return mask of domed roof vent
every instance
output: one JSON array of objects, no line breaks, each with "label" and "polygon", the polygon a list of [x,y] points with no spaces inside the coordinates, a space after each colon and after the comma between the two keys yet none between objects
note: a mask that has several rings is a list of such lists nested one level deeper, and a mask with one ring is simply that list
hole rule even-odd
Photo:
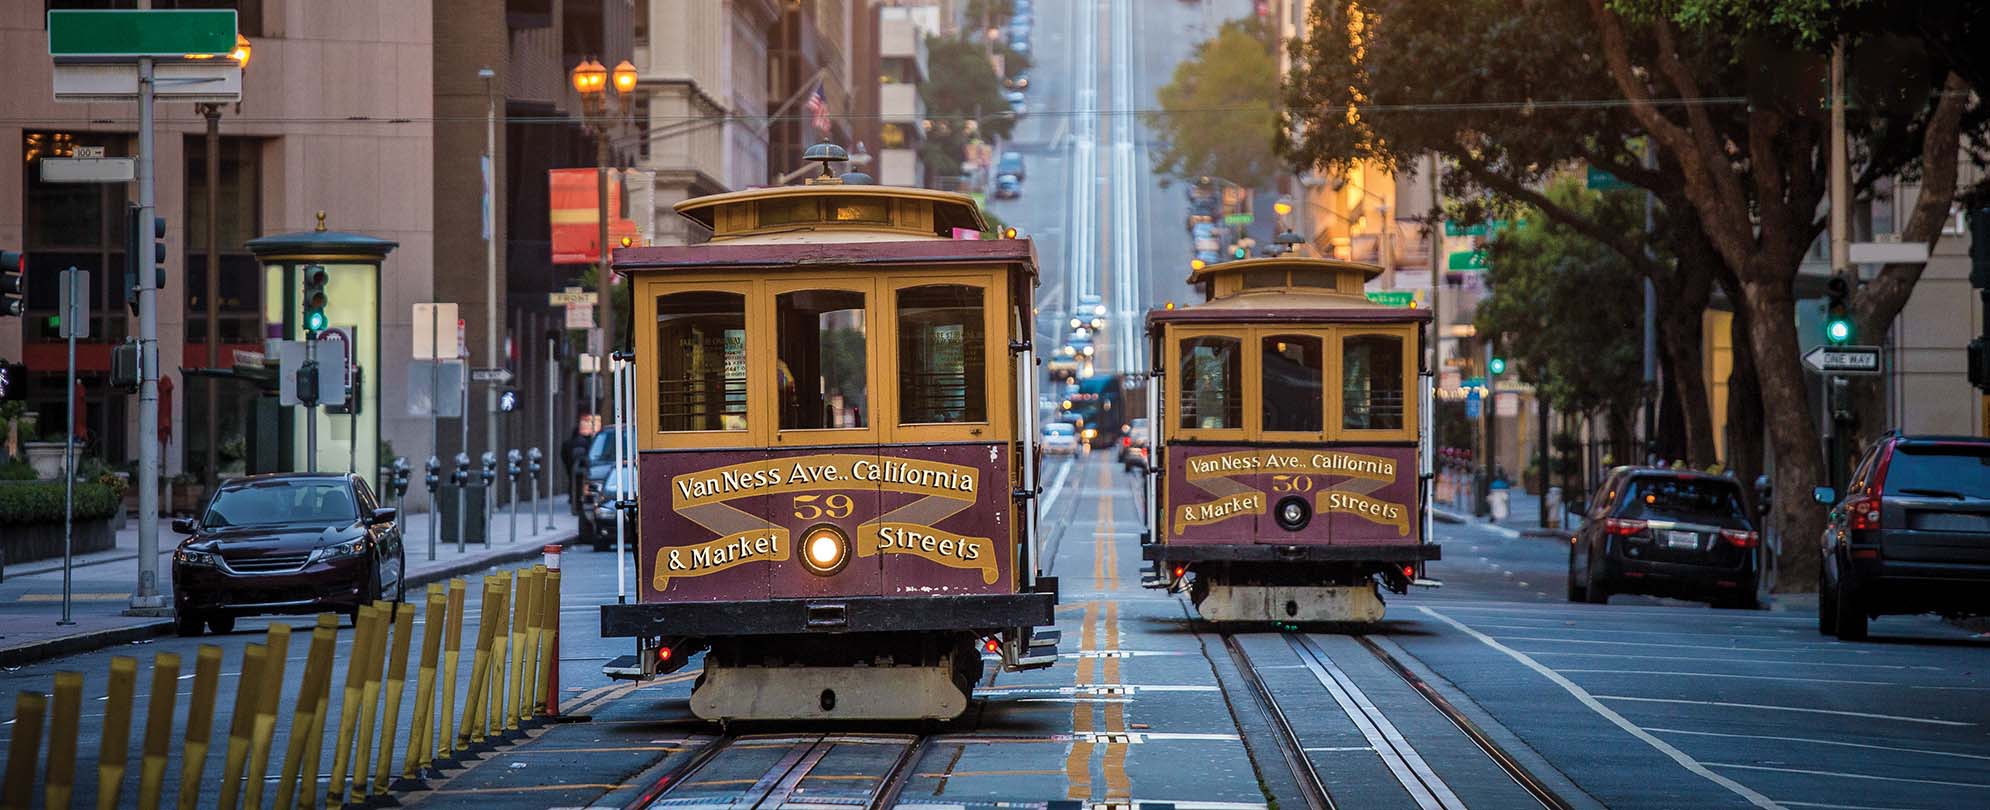
[{"label": "domed roof vent", "polygon": [[803,160],[821,163],[822,174],[807,181],[810,185],[823,184],[837,184],[843,182],[835,173],[832,167],[833,163],[848,162],[850,158],[846,150],[841,146],[825,140],[810,146],[804,151]]}]

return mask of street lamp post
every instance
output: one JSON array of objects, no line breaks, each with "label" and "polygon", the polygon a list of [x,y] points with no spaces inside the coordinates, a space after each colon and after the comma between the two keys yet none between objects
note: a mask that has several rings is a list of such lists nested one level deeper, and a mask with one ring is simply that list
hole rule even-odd
[{"label": "street lamp post", "polygon": [[[211,370],[219,367],[219,277],[218,188],[220,173],[219,122],[221,115],[219,103],[209,102],[196,105],[205,120],[205,247],[206,255],[204,304],[206,327],[206,367]],[[204,483],[211,489],[218,481],[219,409],[218,387],[215,380],[209,379],[206,383]],[[238,33],[235,48],[229,55],[245,73],[252,51],[250,42]]]},{"label": "street lamp post", "polygon": [[[478,75],[482,82],[487,104],[485,153],[480,171],[482,175],[484,196],[482,228],[486,244],[487,301],[486,320],[487,343],[485,364],[490,368],[502,368],[505,360],[499,356],[499,321],[502,316],[497,292],[496,203],[495,131],[496,116],[494,88],[495,70],[487,67],[479,69]],[[486,417],[486,449],[495,453],[499,438],[497,407],[498,386],[494,384],[488,386]],[[470,414],[466,413],[462,415],[466,425]],[[486,498],[487,509],[491,499]]]},{"label": "street lamp post", "polygon": [[[608,135],[610,129],[629,115],[631,97],[638,80],[636,68],[625,59],[615,67],[612,77],[617,103],[612,115],[608,107],[607,91],[611,74],[600,61],[586,59],[573,69],[571,75],[572,85],[582,99],[585,116],[594,134],[597,147],[597,197],[598,243],[597,286],[599,322],[602,338],[596,369],[597,376],[607,373],[610,365],[605,358],[614,351],[615,341],[612,276],[609,264],[608,173],[610,158]],[[605,398],[610,387],[598,376],[597,393]],[[597,414],[606,406],[605,401],[597,405]]]}]

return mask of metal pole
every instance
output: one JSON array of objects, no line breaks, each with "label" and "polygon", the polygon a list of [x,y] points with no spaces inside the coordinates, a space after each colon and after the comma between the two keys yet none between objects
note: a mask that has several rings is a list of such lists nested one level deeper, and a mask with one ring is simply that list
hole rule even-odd
[{"label": "metal pole", "polygon": [[[1655,453],[1657,426],[1656,399],[1658,388],[1657,331],[1657,297],[1654,280],[1646,277],[1643,286],[1642,356],[1641,382],[1643,394],[1643,434],[1640,452],[1650,462]],[[1651,245],[1655,242],[1655,195],[1647,189],[1644,198],[1644,213],[1647,256],[1656,259]],[[1656,168],[1656,143],[1648,138],[1643,161],[1647,168]]]},{"label": "metal pole", "polygon": [[[439,442],[439,386],[441,358],[438,352],[440,328],[439,307],[431,304],[431,382],[430,395],[432,455],[439,463],[442,458]],[[439,525],[442,483],[439,479],[435,488],[430,491],[431,501],[428,521],[429,537],[428,560],[436,560],[439,531]]]},{"label": "metal pole", "polygon": [[[463,455],[475,464],[476,458],[469,455],[469,382],[468,378],[469,364],[465,361],[464,366],[465,380],[459,391],[460,410],[460,448]],[[467,525],[467,495],[470,489],[470,474],[466,473],[458,493],[457,516],[458,540],[458,554],[465,553]]]},{"label": "metal pole", "polygon": [[550,501],[554,496],[554,468],[565,462],[556,440],[556,415],[558,410],[559,376],[557,337],[549,334],[546,361],[546,436],[547,440],[544,469],[546,488],[546,498],[544,524],[546,530],[554,530],[554,518]]},{"label": "metal pole", "polygon": [[[206,121],[205,153],[206,271],[206,290],[204,296],[206,327],[206,362],[209,369],[218,368],[220,355],[219,316],[219,235],[218,230],[219,138],[218,127],[221,113],[219,103],[200,104]],[[205,380],[206,402],[205,483],[211,488],[218,482],[219,410],[218,384],[214,378]]]},{"label": "metal pole", "polygon": [[[306,472],[315,472],[318,458],[318,391],[314,391],[313,400],[306,405],[307,433]],[[323,374],[315,367],[318,341],[314,332],[305,331],[306,366],[312,370],[314,389],[319,389]]]},{"label": "metal pole", "polygon": [[[139,515],[138,538],[138,583],[129,607],[135,612],[151,613],[167,606],[158,589],[158,527],[160,466],[157,345],[158,333],[158,292],[155,275],[141,265],[138,281],[140,378],[138,426],[138,461]],[[136,166],[141,233],[149,233],[155,216],[154,139],[154,63],[150,57],[139,59],[139,152]],[[138,0],[138,8],[150,10],[151,0]],[[126,249],[138,251],[142,245],[128,245]],[[140,255],[151,253],[149,247]]]},{"label": "metal pole", "polygon": [[1443,358],[1441,348],[1444,330],[1441,303],[1441,292],[1444,285],[1443,224],[1439,180],[1439,158],[1433,151],[1429,156],[1429,175],[1428,180],[1433,209],[1437,212],[1430,224],[1430,263],[1432,276],[1431,283],[1430,305],[1433,317],[1432,336],[1429,348],[1429,366],[1441,381]]},{"label": "metal pole", "polygon": [[[608,165],[610,158],[607,117],[605,113],[606,98],[602,98],[604,111],[596,131],[597,153],[598,257],[597,274],[599,325],[602,337],[600,353],[604,359],[597,367],[597,376],[610,372],[605,358],[614,353],[615,339],[614,311],[612,301],[612,271],[610,265],[610,255],[608,217]],[[605,387],[598,394],[607,395]]]},{"label": "metal pole", "polygon": [[1537,384],[1535,402],[1537,413],[1537,431],[1539,472],[1537,485],[1538,525],[1544,529],[1550,526],[1547,502],[1547,493],[1551,476],[1550,470],[1551,462],[1550,441],[1549,432],[1550,428],[1549,409],[1541,388]]},{"label": "metal pole", "polygon": [[[1831,98],[1829,174],[1830,248],[1831,274],[1845,281],[1848,290],[1856,288],[1858,278],[1849,258],[1851,201],[1847,136],[1844,109],[1845,42],[1842,36],[1834,45],[1830,64]],[[1842,492],[1844,488],[1839,476],[1846,466],[1842,458],[1849,446],[1848,425],[1839,416],[1849,409],[1849,403],[1840,402],[1840,388],[1836,375],[1824,377],[1826,413],[1824,436],[1827,468],[1824,481]]]},{"label": "metal pole", "polygon": [[[517,519],[518,515],[518,506],[516,502],[517,486],[517,474],[507,469],[507,477],[509,481],[509,542],[515,544],[518,537]],[[506,464],[512,464],[507,458]]]},{"label": "metal pole", "polygon": [[[498,295],[497,236],[495,215],[497,174],[495,163],[495,94],[492,87],[494,72],[487,68],[478,71],[484,80],[487,104],[485,158],[488,169],[485,192],[490,196],[484,207],[484,228],[486,235],[486,304],[487,362],[493,369],[505,366],[499,351],[499,321],[503,318]],[[498,385],[489,385],[487,392],[486,431],[486,449],[496,454],[499,444],[499,427],[497,421]]]},{"label": "metal pole", "polygon": [[78,319],[77,306],[88,293],[87,289],[78,290],[77,282],[82,274],[73,266],[62,274],[62,283],[67,289],[68,309],[60,315],[67,334],[65,462],[64,554],[62,614],[58,625],[73,625],[72,613],[73,513],[75,470],[75,423],[76,353]]},{"label": "metal pole", "polygon": [[[615,485],[616,544],[617,604],[626,603],[626,559],[624,542],[625,516],[620,504],[624,473],[622,463],[624,446],[621,439],[627,434],[623,424],[623,408],[622,395],[623,381],[621,369],[615,366],[614,353],[609,351],[604,358],[609,363],[614,397],[613,422],[617,434],[614,443],[614,475],[610,477]],[[601,495],[606,498],[609,494],[608,488],[604,486]]]}]

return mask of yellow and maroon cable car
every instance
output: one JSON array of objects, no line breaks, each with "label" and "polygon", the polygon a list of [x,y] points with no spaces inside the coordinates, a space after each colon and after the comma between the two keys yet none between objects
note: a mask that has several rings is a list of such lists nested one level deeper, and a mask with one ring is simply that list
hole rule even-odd
[{"label": "yellow and maroon cable car", "polygon": [[1047,666],[1055,660],[1055,579],[1037,575],[1034,364],[1029,338],[1036,267],[1030,240],[955,238],[986,227],[974,200],[957,194],[847,182],[828,173],[803,185],[749,190],[686,200],[675,211],[712,235],[704,244],[618,249],[614,266],[633,292],[638,510],[638,600],[601,607],[603,636],[637,638],[637,660],[612,666],[611,674],[639,677],[673,671],[698,650],[708,650],[690,705],[699,717],[715,719],[949,719],[964,711],[988,650],[1013,669]]},{"label": "yellow and maroon cable car", "polygon": [[1202,617],[1210,621],[1373,622],[1384,613],[1377,582],[1398,594],[1419,581],[1424,562],[1440,558],[1429,518],[1431,385],[1423,360],[1427,310],[1377,305],[1364,296],[1364,284],[1382,271],[1371,265],[1296,256],[1219,263],[1195,271],[1190,280],[1206,297],[1204,304],[1150,311],[1148,329],[1153,366],[1148,405],[1156,432],[1143,558],[1156,564],[1148,586],[1188,590]]}]

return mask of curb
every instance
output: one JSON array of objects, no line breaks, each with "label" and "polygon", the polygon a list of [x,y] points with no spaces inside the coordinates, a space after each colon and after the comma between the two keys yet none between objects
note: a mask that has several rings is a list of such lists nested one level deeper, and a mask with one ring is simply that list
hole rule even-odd
[{"label": "curb", "polygon": [[[42,640],[0,650],[0,667],[17,667],[65,656],[79,654],[169,634],[174,630],[175,622],[171,619],[160,620]],[[579,535],[575,532],[542,542],[521,543],[517,548],[475,559],[454,561],[426,570],[408,574],[406,583],[408,588],[424,587],[429,584],[495,566],[526,560],[540,556],[544,545],[555,543],[567,544]]]}]

